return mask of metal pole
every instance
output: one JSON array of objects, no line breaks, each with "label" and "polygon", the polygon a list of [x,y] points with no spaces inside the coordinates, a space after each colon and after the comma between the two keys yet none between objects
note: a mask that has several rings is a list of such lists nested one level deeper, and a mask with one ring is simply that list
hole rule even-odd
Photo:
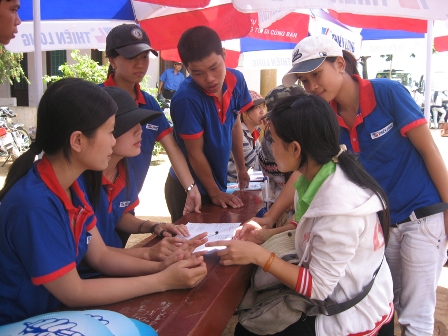
[{"label": "metal pole", "polygon": [[433,29],[433,20],[427,20],[427,30],[426,41],[427,47],[426,64],[425,87],[424,115],[428,122],[428,125],[430,125],[430,116],[431,110],[430,112],[431,102],[431,81],[432,63]]},{"label": "metal pole", "polygon": [[40,102],[39,101],[43,93],[43,79],[42,81],[43,76],[42,71],[42,59],[41,36],[41,21],[40,4],[40,0],[33,0],[33,9],[34,43],[34,57],[35,79],[35,83],[34,83],[36,98],[36,102]]}]

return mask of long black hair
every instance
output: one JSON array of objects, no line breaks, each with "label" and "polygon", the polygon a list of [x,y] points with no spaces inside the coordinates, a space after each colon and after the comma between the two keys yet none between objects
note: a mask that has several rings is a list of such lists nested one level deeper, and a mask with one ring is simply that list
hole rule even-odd
[{"label": "long black hair", "polygon": [[[4,186],[0,191],[0,202],[8,191],[21,177],[25,175],[32,166],[36,155],[42,151],[51,156],[62,152],[66,161],[70,163],[71,155],[70,137],[73,132],[80,131],[88,138],[92,138],[96,135],[97,129],[116,113],[117,108],[116,104],[110,96],[97,85],[81,79],[73,78],[66,78],[50,85],[40,100],[37,113],[37,125],[35,142],[31,145],[29,150],[21,155],[12,165],[6,178]],[[98,186],[98,196],[100,191]]]},{"label": "long black hair", "polygon": [[[301,147],[301,161],[298,168],[300,168],[307,164],[310,157],[321,165],[328,163],[340,152],[339,137],[340,129],[335,115],[329,104],[319,96],[304,93],[293,96],[284,98],[277,103],[268,117],[280,139],[286,144],[297,141]],[[352,152],[344,151],[338,157],[338,163],[348,179],[360,187],[370,189],[373,193],[377,195],[382,202],[383,210],[378,212],[386,244],[388,242],[389,234],[390,217],[388,199],[386,194],[380,186],[366,171]]]}]

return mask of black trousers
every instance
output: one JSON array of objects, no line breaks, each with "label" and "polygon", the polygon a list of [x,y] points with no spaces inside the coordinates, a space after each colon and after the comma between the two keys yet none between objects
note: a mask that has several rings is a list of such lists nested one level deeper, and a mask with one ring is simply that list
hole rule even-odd
[{"label": "black trousers", "polygon": [[172,99],[173,96],[176,91],[174,90],[172,90],[164,88],[163,87],[162,94],[165,99]]},{"label": "black trousers", "polygon": [[[168,174],[165,185],[165,197],[167,206],[169,211],[171,215],[171,219],[173,223],[182,217],[187,195],[182,184],[169,173]],[[211,202],[211,198],[207,195],[202,195],[201,200],[203,205]]]}]

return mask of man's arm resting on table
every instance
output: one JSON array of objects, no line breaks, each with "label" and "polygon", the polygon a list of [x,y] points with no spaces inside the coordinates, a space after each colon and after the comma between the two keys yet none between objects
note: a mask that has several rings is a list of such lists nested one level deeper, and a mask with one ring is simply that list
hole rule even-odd
[{"label": "man's arm resting on table", "polygon": [[229,205],[234,208],[242,207],[243,203],[238,197],[226,193],[220,190],[213,177],[212,170],[208,161],[203,152],[204,140],[203,136],[196,139],[192,139],[184,140],[190,163],[196,175],[207,192],[214,204],[219,205],[226,209],[228,204]]}]

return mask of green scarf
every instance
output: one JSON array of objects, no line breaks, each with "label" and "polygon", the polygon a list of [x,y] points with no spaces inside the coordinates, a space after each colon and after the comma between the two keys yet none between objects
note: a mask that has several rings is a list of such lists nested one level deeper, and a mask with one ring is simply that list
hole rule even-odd
[{"label": "green scarf", "polygon": [[294,186],[297,191],[299,199],[296,205],[295,219],[297,223],[298,223],[308,209],[311,203],[321,186],[328,177],[335,172],[336,165],[332,160],[322,166],[311,182],[306,179],[303,175],[294,183]]}]

